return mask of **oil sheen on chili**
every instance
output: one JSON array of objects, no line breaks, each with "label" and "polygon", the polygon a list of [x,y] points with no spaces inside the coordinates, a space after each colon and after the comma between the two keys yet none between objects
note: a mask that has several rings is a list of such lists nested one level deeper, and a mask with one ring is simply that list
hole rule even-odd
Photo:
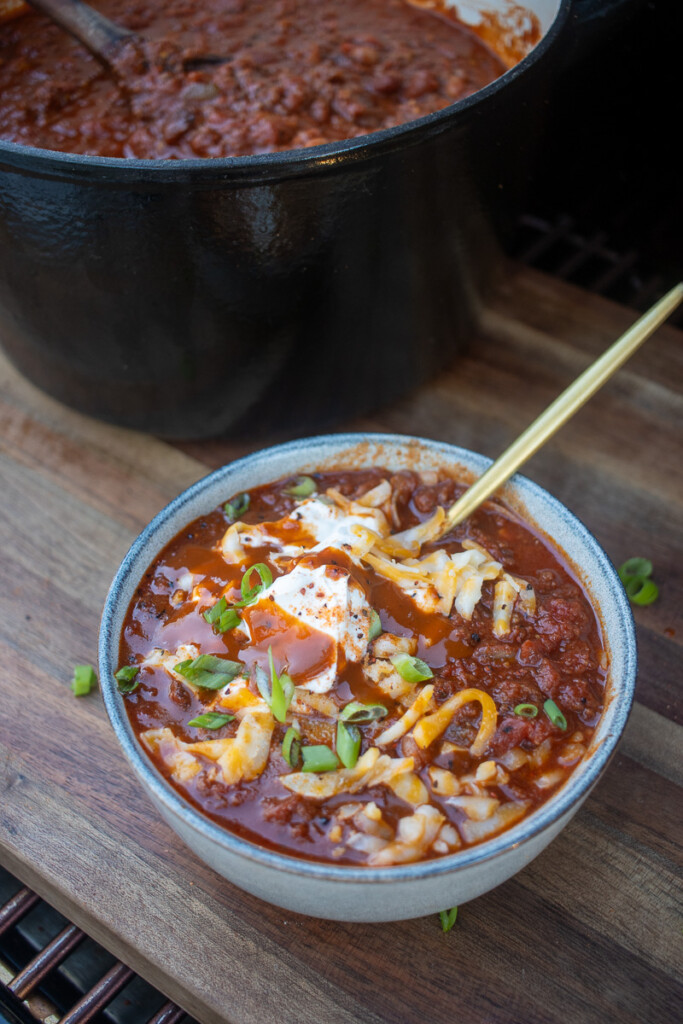
[{"label": "oil sheen on chili", "polygon": [[[503,63],[482,41],[443,8],[414,6],[404,0],[206,0],[200,3],[171,0],[91,0],[94,7],[138,36],[110,55],[116,72],[108,71],[78,43],[44,17],[24,6],[19,16],[3,22],[0,4],[0,138],[13,142],[74,153],[130,158],[226,157],[305,147],[349,138],[404,123],[441,109],[485,86],[507,70]],[[222,58],[217,64],[197,60],[205,56]]]},{"label": "oil sheen on chili", "polygon": [[606,663],[597,619],[589,601],[557,552],[507,507],[490,501],[463,525],[443,536],[445,510],[463,489],[445,473],[392,472],[377,468],[284,479],[233,498],[204,518],[193,522],[167,546],[142,579],[126,617],[120,648],[120,685],[133,728],[156,767],[186,799],[220,825],[257,844],[316,860],[379,866],[443,856],[496,835],[534,810],[558,789],[585,753],[602,708]]}]

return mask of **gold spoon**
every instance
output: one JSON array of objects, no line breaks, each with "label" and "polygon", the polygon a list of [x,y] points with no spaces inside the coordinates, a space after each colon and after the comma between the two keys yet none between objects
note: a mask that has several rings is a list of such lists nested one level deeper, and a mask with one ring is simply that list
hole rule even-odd
[{"label": "gold spoon", "polygon": [[471,514],[500,487],[562,426],[589,400],[676,308],[683,299],[683,282],[675,286],[642,316],[565,390],[546,409],[498,458],[485,472],[451,507],[447,514],[441,534],[447,533]]}]

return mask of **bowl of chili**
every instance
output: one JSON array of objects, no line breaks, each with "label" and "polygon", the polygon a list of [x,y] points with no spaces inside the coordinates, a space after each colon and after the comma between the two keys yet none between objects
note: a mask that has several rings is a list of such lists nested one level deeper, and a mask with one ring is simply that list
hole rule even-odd
[{"label": "bowl of chili", "polygon": [[505,881],[541,852],[575,814],[606,768],[629,715],[635,682],[636,648],[629,602],[608,558],[586,528],[554,497],[520,475],[452,535],[440,536],[443,509],[490,461],[453,445],[396,435],[332,435],[295,441],[247,456],[211,474],[169,503],[139,536],[120,567],[105,604],[100,637],[100,678],[107,711],[126,757],[158,811],[199,857],[241,888],[286,909],[333,919],[378,921],[415,917],[465,902]]}]

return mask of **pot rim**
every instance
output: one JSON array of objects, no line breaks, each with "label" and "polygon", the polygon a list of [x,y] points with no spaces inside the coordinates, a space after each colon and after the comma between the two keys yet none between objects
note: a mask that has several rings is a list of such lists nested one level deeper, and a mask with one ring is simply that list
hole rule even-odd
[{"label": "pot rim", "polygon": [[489,458],[455,445],[408,435],[343,433],[313,436],[262,449],[219,468],[190,486],[163,508],[139,534],[123,560],[109,590],[102,615],[99,642],[100,685],[107,713],[128,761],[143,784],[170,819],[182,819],[183,826],[225,852],[261,866],[304,878],[331,880],[338,883],[390,883],[433,878],[489,862],[535,839],[565,815],[571,817],[597,782],[611,758],[628,719],[634,697],[637,657],[634,621],[628,599],[610,559],[583,523],[561,502],[528,478],[516,474],[506,486],[517,490],[519,498],[539,502],[562,520],[563,526],[597,565],[613,602],[609,624],[604,621],[602,605],[591,595],[603,631],[608,635],[611,650],[623,656],[622,674],[616,680],[610,669],[607,698],[588,756],[580,762],[558,792],[518,823],[493,838],[450,855],[417,863],[371,868],[309,860],[259,846],[218,825],[185,800],[157,770],[136,739],[113,678],[118,665],[119,634],[114,631],[114,621],[131,576],[136,583],[160,549],[156,533],[171,520],[178,518],[176,533],[197,515],[196,509],[189,520],[182,513],[206,489],[237,472],[255,467],[265,459],[299,453],[303,458],[308,450],[332,445],[327,457],[366,443],[395,447],[415,445],[450,461],[481,473],[493,462]]},{"label": "pot rim", "polygon": [[406,123],[353,138],[316,146],[255,155],[216,158],[154,159],[110,157],[75,154],[29,146],[0,139],[0,163],[20,171],[41,172],[51,176],[83,178],[91,175],[103,181],[125,179],[126,183],[150,180],[157,183],[223,177],[228,181],[259,180],[297,176],[307,172],[322,172],[365,161],[377,155],[420,143],[447,130],[451,121],[462,113],[477,112],[480,106],[510,84],[544,57],[564,26],[573,0],[560,0],[554,20],[531,51],[520,61],[482,89],[437,111]]}]

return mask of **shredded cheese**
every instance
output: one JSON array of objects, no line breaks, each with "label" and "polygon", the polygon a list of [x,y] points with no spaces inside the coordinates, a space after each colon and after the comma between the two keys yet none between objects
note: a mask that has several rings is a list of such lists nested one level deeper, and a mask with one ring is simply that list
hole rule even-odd
[{"label": "shredded cheese", "polygon": [[236,735],[231,738],[202,741],[184,746],[187,751],[201,755],[216,762],[221,770],[225,784],[231,785],[242,780],[249,781],[261,774],[266,765],[270,750],[270,745],[275,723],[272,714],[258,710],[246,713],[241,721]]},{"label": "shredded cheese", "polygon": [[437,837],[446,819],[433,805],[426,804],[417,808],[412,815],[401,818],[398,824],[395,841],[369,857],[369,865],[378,866],[410,862],[418,859],[427,852]]},{"label": "shredded cheese", "polygon": [[378,748],[372,746],[359,759],[355,767],[351,769],[344,769],[323,773],[298,772],[280,776],[280,780],[288,790],[315,799],[325,799],[338,793],[346,792],[355,793],[375,785],[389,785],[397,776],[413,770],[415,760],[411,757],[403,758],[391,758],[387,755],[381,754]]},{"label": "shredded cheese", "polygon": [[482,708],[481,722],[477,736],[470,748],[470,754],[477,757],[483,753],[495,732],[497,721],[497,711],[493,699],[484,691],[474,688],[468,688],[455,694],[440,706],[433,714],[423,717],[413,729],[413,736],[418,746],[423,749],[427,747],[446,730],[457,710],[465,704],[477,700]]},{"label": "shredded cheese", "polygon": [[433,696],[434,688],[433,684],[428,684],[422,688],[414,702],[408,710],[394,723],[382,732],[376,740],[377,745],[383,746],[394,742],[408,732],[413,726],[433,705]]}]

